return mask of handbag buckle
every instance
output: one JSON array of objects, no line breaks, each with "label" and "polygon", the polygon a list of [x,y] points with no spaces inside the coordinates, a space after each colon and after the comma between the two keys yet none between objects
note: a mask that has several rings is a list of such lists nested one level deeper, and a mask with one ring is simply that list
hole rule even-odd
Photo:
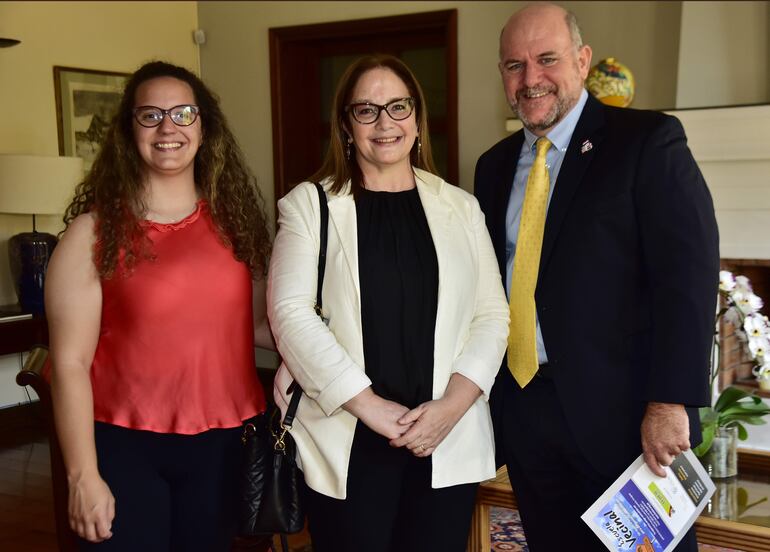
[{"label": "handbag buckle", "polygon": [[252,423],[247,423],[244,427],[243,432],[241,438],[242,443],[245,445],[249,436],[256,434],[256,426]]},{"label": "handbag buckle", "polygon": [[282,424],[281,425],[281,430],[280,435],[273,431],[273,436],[275,439],[274,450],[283,454],[285,454],[286,446],[284,438],[289,429],[290,428]]},{"label": "handbag buckle", "polygon": [[314,310],[317,315],[322,320],[324,324],[328,326],[329,324],[329,318],[323,316],[322,308],[317,302],[314,306]]}]

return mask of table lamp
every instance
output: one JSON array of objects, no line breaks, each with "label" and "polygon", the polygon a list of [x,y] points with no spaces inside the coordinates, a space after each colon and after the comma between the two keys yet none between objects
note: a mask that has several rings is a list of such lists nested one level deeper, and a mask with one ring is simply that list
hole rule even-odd
[{"label": "table lamp", "polygon": [[43,290],[45,274],[50,256],[58,240],[53,235],[36,231],[35,215],[51,215],[62,214],[73,194],[75,185],[83,179],[83,159],[75,157],[64,157],[0,154],[0,213],[32,215],[32,232],[26,232],[10,237],[8,245],[9,261],[16,293],[23,311],[37,314],[44,312]]}]

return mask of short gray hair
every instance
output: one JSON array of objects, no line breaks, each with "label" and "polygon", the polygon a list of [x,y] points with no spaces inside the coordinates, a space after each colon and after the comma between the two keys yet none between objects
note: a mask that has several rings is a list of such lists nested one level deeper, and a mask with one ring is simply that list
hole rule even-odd
[{"label": "short gray hair", "polygon": [[[583,47],[584,43],[583,43],[581,30],[577,20],[577,16],[571,11],[559,5],[565,12],[565,20],[573,47],[577,50]],[[500,31],[500,47],[499,51],[500,59],[502,59],[502,40],[507,26],[507,22]]]},{"label": "short gray hair", "polygon": [[583,45],[582,34],[576,16],[572,11],[566,10],[565,20],[569,31],[571,40],[576,50],[579,50]]}]

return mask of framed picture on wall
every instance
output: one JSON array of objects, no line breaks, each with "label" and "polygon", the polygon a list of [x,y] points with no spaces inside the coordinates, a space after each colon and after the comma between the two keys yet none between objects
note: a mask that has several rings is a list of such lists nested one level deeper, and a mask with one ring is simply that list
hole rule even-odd
[{"label": "framed picture on wall", "polygon": [[98,152],[112,118],[118,108],[123,89],[129,74],[125,73],[93,70],[69,67],[53,66],[57,119],[59,150],[60,155],[83,157],[86,170],[90,168]]}]

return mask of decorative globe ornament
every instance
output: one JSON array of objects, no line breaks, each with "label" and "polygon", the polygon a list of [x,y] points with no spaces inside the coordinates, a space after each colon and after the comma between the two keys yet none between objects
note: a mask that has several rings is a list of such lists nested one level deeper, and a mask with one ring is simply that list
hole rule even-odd
[{"label": "decorative globe ornament", "polygon": [[633,102],[635,88],[635,83],[633,75],[629,68],[611,56],[598,62],[589,72],[586,79],[585,86],[591,94],[604,104],[619,107],[627,107]]}]

